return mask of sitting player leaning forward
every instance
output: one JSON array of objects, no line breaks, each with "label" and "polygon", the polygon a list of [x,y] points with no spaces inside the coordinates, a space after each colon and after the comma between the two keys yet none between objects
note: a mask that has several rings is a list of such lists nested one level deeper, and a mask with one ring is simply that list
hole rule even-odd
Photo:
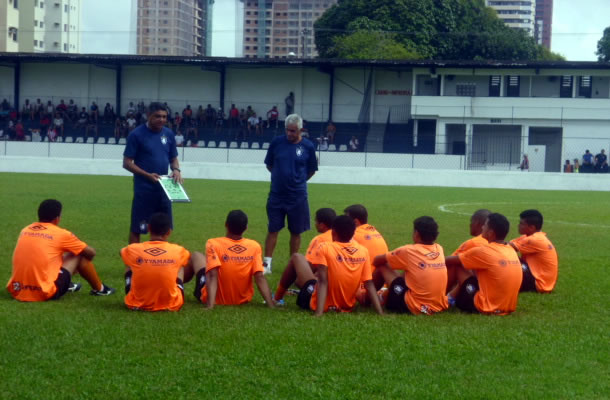
[{"label": "sitting player leaning forward", "polygon": [[296,302],[301,308],[315,311],[315,316],[320,316],[325,312],[330,310],[348,312],[352,310],[356,302],[356,295],[362,281],[366,287],[370,299],[377,313],[383,314],[372,280],[371,269],[367,249],[352,240],[355,229],[354,221],[349,216],[339,216],[333,221],[332,234],[333,242],[324,242],[318,245],[310,259],[313,266],[313,270],[306,258],[298,253],[294,259],[294,266],[296,274],[296,285],[301,289]]},{"label": "sitting player leaning forward", "polygon": [[[375,271],[373,275],[376,288],[379,289],[385,282],[388,286],[386,309],[400,313],[425,314],[429,315],[446,310],[448,306],[447,298],[445,294],[447,283],[447,272],[443,248],[435,242],[438,235],[438,226],[432,217],[422,216],[413,221],[413,244],[408,244],[383,255],[379,255],[374,259]],[[394,270],[404,270],[404,277]]]},{"label": "sitting player leaning forward", "polygon": [[[460,310],[476,313],[503,315],[509,314],[516,310],[519,290],[522,278],[519,258],[513,248],[504,241],[509,229],[509,223],[505,216],[497,213],[491,213],[483,227],[483,237],[488,241],[487,245],[475,247],[457,256],[451,256],[446,258],[447,269],[455,268],[455,273],[448,276],[456,276],[457,284],[453,290],[448,294],[450,304],[454,302]],[[456,282],[449,282],[447,287],[453,287]]]},{"label": "sitting player leaning forward", "polygon": [[247,215],[241,210],[232,210],[228,215],[225,222],[226,236],[217,238],[209,239],[206,244],[206,254],[207,266],[195,266],[196,284],[194,295],[198,299],[210,309],[216,304],[225,305],[237,305],[250,302],[253,297],[254,291],[252,283],[253,278],[268,307],[274,307],[267,281],[263,275],[262,254],[261,246],[255,241],[243,237],[243,232],[247,229],[248,219]]},{"label": "sitting player leaning forward", "polygon": [[102,296],[113,294],[115,290],[103,284],[99,278],[92,261],[96,253],[94,249],[83,242],[70,232],[58,226],[61,218],[62,205],[58,200],[49,199],[43,201],[38,208],[38,222],[33,223],[22,229],[13,256],[13,262],[12,275],[7,285],[7,289],[15,299],[28,302],[58,299],[68,291],[77,292],[80,288],[80,284],[71,284],[71,276],[78,272],[92,287],[91,294]]},{"label": "sitting player leaning forward", "polygon": [[166,213],[155,213],[150,218],[148,229],[150,233],[150,240],[142,243],[133,243],[122,249],[120,254],[126,266],[125,305],[132,310],[157,311],[178,311],[184,305],[184,298],[183,283],[187,282],[192,278],[194,268],[205,266],[203,254],[196,252],[191,253],[181,246],[167,242],[172,231],[171,226],[171,219]]},{"label": "sitting player leaning forward", "polygon": [[[336,212],[330,208],[321,208],[316,211],[315,218],[315,227],[319,234],[312,239],[309,245],[305,256],[307,260],[313,268],[311,258],[315,250],[321,242],[332,242],[332,224],[336,216]],[[296,271],[294,265],[296,253],[292,255],[292,256],[282,275],[275,293],[274,299],[278,302],[282,300],[287,290],[296,280]]]},{"label": "sitting player leaning forward", "polygon": [[521,255],[523,276],[523,280],[520,291],[530,291],[542,293],[548,293],[552,291],[556,285],[558,274],[558,262],[557,253],[555,247],[547,237],[546,233],[542,232],[543,216],[538,210],[525,210],[520,214],[519,233],[523,235],[511,241],[510,245],[514,247]]}]

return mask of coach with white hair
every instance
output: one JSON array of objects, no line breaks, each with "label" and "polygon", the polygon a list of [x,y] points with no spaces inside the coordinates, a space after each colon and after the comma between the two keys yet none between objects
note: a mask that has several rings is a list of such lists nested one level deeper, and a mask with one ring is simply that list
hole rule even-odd
[{"label": "coach with white hair", "polygon": [[290,235],[290,254],[298,253],[300,247],[301,233],[310,229],[310,217],[307,190],[307,182],[315,173],[318,169],[314,146],[312,142],[302,136],[303,120],[298,114],[289,114],[285,120],[285,129],[286,135],[275,137],[272,141],[264,161],[271,174],[271,186],[267,202],[268,232],[265,242],[265,250],[264,259],[265,273],[272,273],[272,256],[276,245],[279,232],[284,226],[287,218]]}]

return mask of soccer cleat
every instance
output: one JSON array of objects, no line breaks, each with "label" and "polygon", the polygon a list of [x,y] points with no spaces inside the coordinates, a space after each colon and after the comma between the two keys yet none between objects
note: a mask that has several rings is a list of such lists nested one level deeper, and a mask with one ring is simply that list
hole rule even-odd
[{"label": "soccer cleat", "polygon": [[115,294],[115,289],[105,285],[106,284],[102,284],[102,289],[100,290],[91,290],[90,293],[91,295],[100,296],[108,296],[113,294],[114,292]]},{"label": "soccer cleat", "polygon": [[81,288],[82,285],[79,283],[77,283],[71,282],[68,289],[68,292],[78,292]]},{"label": "soccer cleat", "polygon": [[279,299],[281,300],[276,300],[275,302],[275,306],[281,307],[285,306],[285,300],[283,299]]},{"label": "soccer cleat", "polygon": [[452,295],[447,295],[447,296],[449,307],[450,308],[454,307],[456,304],[456,299],[451,296]]},{"label": "soccer cleat", "polygon": [[300,292],[300,290],[296,289],[288,289],[286,293],[286,294],[296,296],[298,296]]}]

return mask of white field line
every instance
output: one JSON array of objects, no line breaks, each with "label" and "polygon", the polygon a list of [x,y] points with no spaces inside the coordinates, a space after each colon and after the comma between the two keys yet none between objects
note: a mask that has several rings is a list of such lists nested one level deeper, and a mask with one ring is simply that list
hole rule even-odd
[{"label": "white field line", "polygon": [[[472,206],[477,205],[484,206],[495,205],[518,204],[514,202],[495,202],[491,203],[475,202],[469,203],[451,203],[445,204],[438,206],[439,211],[446,213],[468,216],[472,216],[472,213],[467,213],[457,211],[450,209],[454,207],[465,206]],[[610,228],[610,225],[598,224],[594,224],[574,222],[561,221],[545,220],[544,223],[551,223],[564,225],[585,227],[592,228]],[[542,203],[545,204],[558,204],[556,203]]]}]

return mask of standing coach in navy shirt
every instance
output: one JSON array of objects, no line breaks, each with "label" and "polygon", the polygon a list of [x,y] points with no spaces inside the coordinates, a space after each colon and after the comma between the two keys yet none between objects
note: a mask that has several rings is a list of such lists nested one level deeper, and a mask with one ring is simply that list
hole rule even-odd
[{"label": "standing coach in navy shirt", "polygon": [[286,116],[285,123],[286,135],[277,137],[272,140],[264,161],[271,174],[271,187],[267,202],[268,232],[265,242],[265,254],[264,259],[265,273],[271,273],[272,256],[276,245],[279,232],[284,226],[285,219],[287,218],[290,235],[290,254],[298,253],[300,247],[301,233],[310,229],[310,217],[307,190],[307,182],[315,173],[318,169],[314,146],[308,139],[302,137],[303,120],[297,113]]},{"label": "standing coach in navy shirt", "polygon": [[123,156],[123,168],[134,174],[134,194],[132,204],[129,243],[139,243],[141,234],[146,234],[149,219],[154,213],[163,212],[172,217],[172,210],[171,203],[163,190],[159,181],[161,175],[166,175],[168,171],[168,164],[171,169],[174,181],[182,184],[183,180],[181,175],[174,133],[165,126],[168,114],[166,107],[162,103],[154,102],[150,104],[146,124],[140,125],[129,134],[126,147]]}]

